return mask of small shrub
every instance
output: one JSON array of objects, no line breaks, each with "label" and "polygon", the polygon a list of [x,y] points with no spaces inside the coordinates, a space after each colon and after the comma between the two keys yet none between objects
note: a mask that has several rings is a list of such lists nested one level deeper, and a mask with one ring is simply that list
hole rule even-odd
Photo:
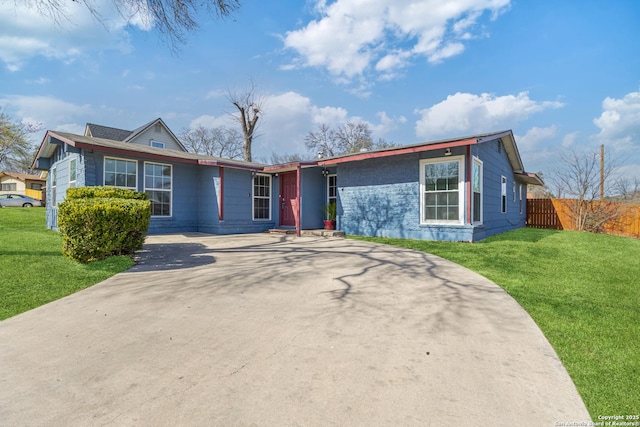
[{"label": "small shrub", "polygon": [[[103,259],[113,255],[131,255],[137,250],[141,249],[147,232],[151,214],[150,204],[146,194],[115,188],[93,187],[74,188],[68,191],[66,200],[58,205],[58,226],[63,239],[63,253],[73,259],[83,263]],[[97,195],[111,197],[93,197]]]},{"label": "small shrub", "polygon": [[127,199],[148,200],[148,196],[146,193],[133,191],[128,189],[114,187],[100,186],[86,186],[88,187],[70,188],[68,189],[66,195],[66,199],[97,198],[114,198]]}]

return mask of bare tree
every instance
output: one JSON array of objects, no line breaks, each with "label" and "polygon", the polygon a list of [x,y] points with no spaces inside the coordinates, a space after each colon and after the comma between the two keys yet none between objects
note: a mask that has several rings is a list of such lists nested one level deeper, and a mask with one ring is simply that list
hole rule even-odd
[{"label": "bare tree", "polygon": [[237,130],[220,127],[207,128],[201,125],[193,129],[186,130],[178,137],[188,150],[197,153],[216,157],[234,159],[242,159],[243,155],[243,138]]},{"label": "bare tree", "polygon": [[15,121],[0,109],[0,170],[23,173],[32,173],[31,167],[35,154],[36,147],[29,139],[31,134],[40,130],[42,125],[27,124]]},{"label": "bare tree", "polygon": [[337,139],[335,135],[335,131],[330,128],[326,123],[320,123],[316,131],[310,131],[305,137],[305,144],[308,149],[317,151],[317,152],[330,157],[340,154]]},{"label": "bare tree", "polygon": [[296,153],[284,154],[278,154],[273,152],[271,156],[270,163],[275,165],[299,162],[310,160],[308,155],[307,157]]},{"label": "bare tree", "polygon": [[336,133],[339,148],[342,153],[353,153],[365,150],[371,150],[373,147],[373,142],[371,136],[371,130],[368,124],[363,122],[349,122],[337,128]]},{"label": "bare tree", "polygon": [[229,90],[227,97],[230,102],[234,105],[237,110],[233,117],[240,123],[244,140],[243,149],[243,159],[248,162],[252,162],[252,144],[259,118],[263,116],[263,107],[264,99],[257,94],[257,84],[251,79],[249,88],[241,92],[233,91]]},{"label": "bare tree", "polygon": [[[135,17],[154,27],[163,36],[169,41],[170,46],[174,49],[179,45],[185,43],[187,33],[195,31],[198,27],[196,17],[206,15],[224,18],[229,16],[240,7],[240,0],[111,0],[113,7],[123,18],[130,20]],[[70,20],[70,14],[67,9],[68,0],[13,0],[16,4],[20,2],[38,11],[41,15],[51,18],[60,24]],[[95,18],[104,25],[105,24],[96,4],[97,0],[73,0],[73,2],[86,7]]]},{"label": "bare tree", "polygon": [[581,231],[602,232],[605,224],[618,218],[622,213],[619,204],[609,203],[599,200],[600,194],[601,172],[605,187],[611,182],[612,174],[615,168],[615,162],[610,156],[606,158],[601,171],[600,151],[578,152],[574,150],[561,154],[561,161],[552,178],[559,196],[573,198],[568,203],[570,214],[575,222],[576,229]]},{"label": "bare tree", "polygon": [[325,123],[321,123],[318,127],[316,131],[310,131],[305,137],[305,144],[308,149],[319,152],[330,157],[345,154],[354,153],[365,150],[377,149],[395,147],[394,143],[380,138],[376,144],[372,138],[372,132],[368,123],[360,121],[356,122],[351,122],[341,125],[334,129]]},{"label": "bare tree", "polygon": [[[547,199],[555,197],[552,192],[546,183],[543,185],[527,185],[527,193],[531,195],[534,199]],[[539,171],[535,174],[544,182],[545,178],[544,173]]]},{"label": "bare tree", "polygon": [[618,201],[634,203],[640,203],[640,177],[635,177],[631,178],[627,177],[619,178],[614,182],[613,187],[616,194],[617,195],[613,198]]}]

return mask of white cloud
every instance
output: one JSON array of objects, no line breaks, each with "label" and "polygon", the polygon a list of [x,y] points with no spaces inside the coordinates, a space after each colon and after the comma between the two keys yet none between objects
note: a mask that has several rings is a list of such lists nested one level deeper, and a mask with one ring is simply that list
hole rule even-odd
[{"label": "white cloud", "polygon": [[561,108],[563,104],[556,101],[535,101],[529,98],[528,92],[522,92],[515,95],[496,96],[492,94],[485,93],[478,95],[460,92],[449,96],[443,101],[428,108],[415,111],[422,117],[416,122],[415,131],[417,137],[428,139],[437,136],[451,136],[469,133],[477,133],[514,127],[516,123],[528,118],[532,114],[551,108]]},{"label": "white cloud", "polygon": [[220,89],[215,89],[210,91],[205,95],[205,99],[214,99],[221,98],[226,96],[228,92],[224,90]]},{"label": "white cloud", "polygon": [[224,127],[232,127],[234,124],[233,118],[227,115],[220,116],[202,115],[192,120],[189,124],[189,128],[193,129],[199,126],[207,127],[211,128]]},{"label": "white cloud", "polygon": [[[263,115],[260,120],[253,146],[253,152],[257,158],[269,159],[272,153],[285,154],[295,153],[305,155],[310,154],[304,144],[304,139],[308,132],[316,129],[319,124],[324,123],[334,127],[350,121],[364,120],[359,117],[350,115],[347,109],[337,106],[319,106],[314,104],[310,98],[295,92],[290,91],[264,97]],[[384,112],[380,112],[376,115],[379,119],[378,123],[367,122],[372,130],[375,138],[381,137],[401,124],[406,122],[406,117],[390,117]],[[238,125],[230,115],[213,116],[204,115],[194,119],[189,123],[191,128],[201,125],[208,127],[237,127]]]},{"label": "white cloud", "polygon": [[285,47],[294,50],[299,57],[284,68],[305,67],[325,67],[332,75],[350,80],[371,70],[372,66],[385,79],[392,78],[397,71],[407,66],[411,57],[426,57],[429,62],[436,63],[463,52],[465,47],[461,42],[474,37],[472,31],[485,12],[490,12],[493,19],[508,7],[510,0],[456,0],[444,2],[439,0],[337,0],[327,6],[326,0],[316,0],[315,9],[321,16],[297,30],[287,32],[283,38]]},{"label": "white cloud", "polygon": [[46,96],[26,96],[12,95],[0,99],[0,105],[12,112],[13,117],[23,121],[42,123],[45,127],[50,128],[61,123],[67,122],[69,119],[74,117],[83,118],[91,114],[93,110],[90,104],[80,105],[76,105],[54,97]]},{"label": "white cloud", "polygon": [[17,120],[24,123],[37,124],[41,130],[31,135],[31,139],[36,143],[40,143],[47,130],[56,130],[82,134],[84,133],[84,125],[79,125],[71,121],[78,120],[83,121],[88,119],[94,112],[94,108],[89,104],[81,105],[76,105],[60,99],[48,96],[19,96],[11,95],[0,99],[0,107]]},{"label": "white cloud", "polygon": [[565,148],[570,148],[574,146],[578,138],[579,134],[579,132],[571,132],[573,133],[566,134],[563,138],[562,143],[562,147]]},{"label": "white cloud", "polygon": [[78,135],[84,135],[86,124],[68,123],[64,123],[66,124],[61,124],[56,126],[55,129],[62,132],[66,132]]},{"label": "white cloud", "polygon": [[547,127],[533,127],[527,131],[527,133],[523,136],[517,137],[517,143],[521,151],[534,151],[538,147],[539,143],[543,142],[552,138],[556,136],[557,131],[557,127],[554,125]]},{"label": "white cloud", "polygon": [[620,149],[635,147],[640,146],[640,92],[630,92],[621,99],[606,97],[602,103],[603,111],[601,115],[593,120],[594,124],[600,128],[600,132],[597,136],[598,142],[612,144]]},{"label": "white cloud", "polygon": [[144,15],[144,11],[134,14],[125,12],[121,14],[113,8],[111,0],[97,0],[91,3],[101,18],[100,23],[81,2],[64,2],[62,7],[66,10],[67,19],[63,18],[56,20],[41,13],[28,2],[0,2],[0,27],[2,31],[0,38],[0,59],[9,71],[17,71],[31,58],[37,56],[71,62],[86,53],[100,50],[113,49],[126,52],[132,49],[127,31],[127,26],[134,26],[143,30],[149,30],[152,22],[149,17]]}]

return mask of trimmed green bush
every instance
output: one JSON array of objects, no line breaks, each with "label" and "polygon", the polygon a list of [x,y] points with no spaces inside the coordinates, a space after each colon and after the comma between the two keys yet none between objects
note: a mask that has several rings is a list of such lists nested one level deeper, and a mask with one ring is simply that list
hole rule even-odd
[{"label": "trimmed green bush", "polygon": [[127,199],[148,200],[148,196],[146,193],[133,191],[128,189],[114,187],[100,186],[86,186],[88,187],[70,188],[68,189],[66,195],[66,199],[95,198],[114,198]]},{"label": "trimmed green bush", "polygon": [[137,193],[130,190],[106,187],[84,187],[68,190],[67,199],[58,205],[58,227],[63,239],[63,253],[74,260],[85,263],[106,258],[113,255],[132,255],[137,250],[141,249],[147,232],[151,214],[150,204],[145,193]]}]

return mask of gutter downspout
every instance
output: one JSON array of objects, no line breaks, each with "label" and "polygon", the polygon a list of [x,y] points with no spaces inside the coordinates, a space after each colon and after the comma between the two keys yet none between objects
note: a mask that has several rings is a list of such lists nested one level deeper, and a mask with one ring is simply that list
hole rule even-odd
[{"label": "gutter downspout", "polygon": [[298,163],[296,170],[296,181],[297,179],[296,188],[297,212],[295,217],[296,227],[296,233],[297,237],[301,237],[301,165]]},{"label": "gutter downspout", "polygon": [[466,163],[465,161],[466,169],[465,176],[466,195],[467,207],[466,212],[467,222],[469,225],[473,224],[472,217],[472,165],[471,146],[468,144],[466,152]]}]

